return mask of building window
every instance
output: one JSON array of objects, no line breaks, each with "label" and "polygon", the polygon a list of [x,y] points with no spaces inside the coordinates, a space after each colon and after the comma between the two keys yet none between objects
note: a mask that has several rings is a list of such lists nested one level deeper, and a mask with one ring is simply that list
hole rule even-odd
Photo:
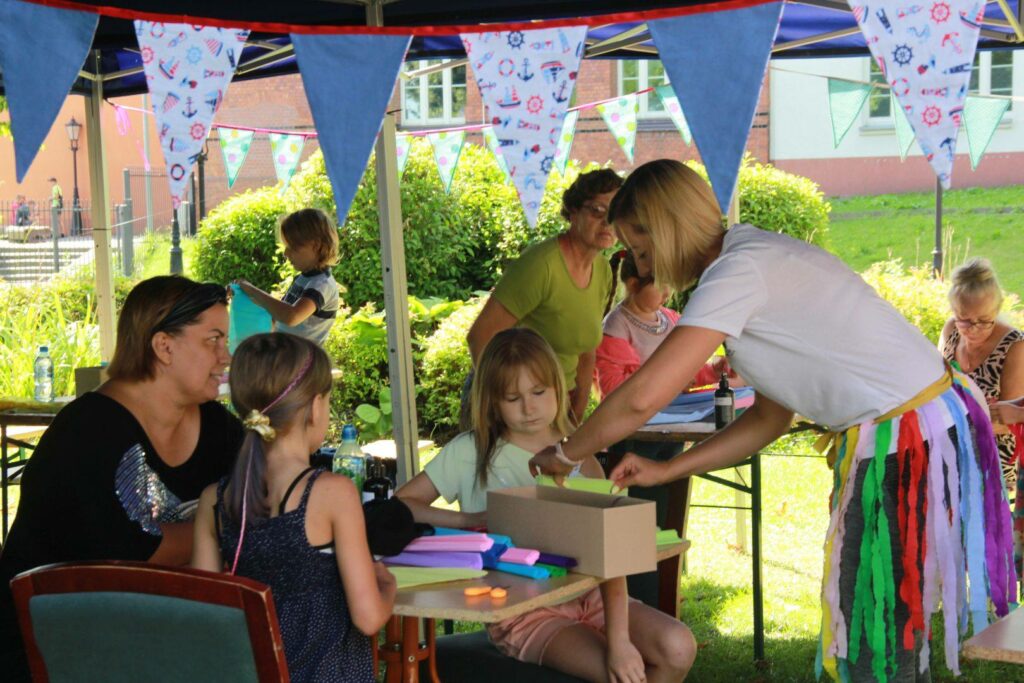
[{"label": "building window", "polygon": [[[998,51],[996,52],[977,52],[970,82],[969,92],[975,94],[985,94],[1009,96],[1013,96],[1013,51]],[[1013,111],[1013,101],[1011,101],[1008,111]]]},{"label": "building window", "polygon": [[[462,65],[402,81],[402,123],[406,126],[461,123],[465,123],[466,91],[466,66]],[[449,60],[434,59],[405,62],[405,72],[411,72],[442,63]]]},{"label": "building window", "polygon": [[[875,87],[871,91],[868,102],[869,118],[874,119],[890,118],[891,114],[891,108],[890,89],[885,87]],[[886,81],[877,64],[874,60],[869,58],[870,70],[870,83],[873,85],[879,84],[885,86]]]},{"label": "building window", "polygon": [[[655,60],[619,60],[618,65],[619,95],[629,94],[668,83],[668,79],[661,61]],[[664,108],[656,92],[650,92],[640,97],[638,115],[642,118],[668,118],[668,113]]]},{"label": "building window", "polygon": [[[1013,51],[982,52],[976,53],[969,84],[969,94],[1013,96]],[[891,117],[890,92],[888,88],[881,87],[872,89],[868,103],[869,119],[875,122]],[[870,83],[885,85],[886,81],[874,60],[869,59]],[[1011,100],[1009,112],[1014,108]]]}]

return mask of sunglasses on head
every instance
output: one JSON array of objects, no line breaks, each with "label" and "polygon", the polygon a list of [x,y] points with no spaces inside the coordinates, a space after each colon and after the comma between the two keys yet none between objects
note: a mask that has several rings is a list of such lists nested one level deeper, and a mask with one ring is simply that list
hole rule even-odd
[{"label": "sunglasses on head", "polygon": [[214,283],[203,283],[179,298],[164,317],[153,329],[153,333],[175,331],[186,325],[193,323],[202,313],[217,304],[227,305],[228,301],[225,287]]}]

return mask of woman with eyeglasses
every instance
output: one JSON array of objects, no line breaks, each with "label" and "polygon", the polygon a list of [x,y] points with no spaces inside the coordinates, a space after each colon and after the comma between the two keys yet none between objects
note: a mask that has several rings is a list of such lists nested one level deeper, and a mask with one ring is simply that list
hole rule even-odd
[{"label": "woman with eyeglasses", "polygon": [[534,455],[530,469],[564,476],[576,462],[634,433],[684,388],[720,344],[725,345],[730,363],[757,391],[754,404],[722,430],[665,463],[628,454],[608,477],[618,486],[653,486],[740,463],[790,429],[795,412],[829,429],[834,485],[828,504],[831,512],[824,548],[820,665],[834,680],[929,680],[928,638],[940,603],[945,624],[945,664],[957,672],[958,640],[970,617],[976,631],[987,625],[989,608],[1004,616],[1015,597],[1010,515],[1003,499],[997,449],[982,396],[975,397],[969,378],[946,367],[937,349],[892,306],[835,256],[802,241],[742,223],[728,228],[709,184],[682,162],[662,158],[633,170],[610,205],[609,218],[643,274],[681,291],[697,283],[674,329],[633,375],[612,392],[570,437]]},{"label": "woman with eyeglasses", "polygon": [[226,291],[222,285],[197,283],[182,277],[164,276],[142,281],[128,295],[118,321],[116,349],[108,369],[109,380],[97,390],[80,396],[60,411],[41,439],[23,474],[18,512],[0,557],[0,650],[6,680],[26,680],[28,676],[8,581],[19,572],[53,562],[111,559],[151,561],[163,565],[186,565],[192,550],[192,519],[197,499],[205,487],[228,474],[244,437],[240,422],[217,400],[220,380],[231,358],[227,350],[228,317]]},{"label": "woman with eyeglasses", "polygon": [[489,341],[500,331],[517,326],[529,327],[539,333],[556,352],[569,389],[571,416],[578,421],[586,409],[594,374],[595,353],[602,337],[602,319],[611,288],[612,276],[608,263],[600,253],[616,244],[616,236],[606,217],[609,204],[622,183],[620,176],[608,168],[581,174],[563,194],[561,214],[569,223],[568,231],[528,247],[517,260],[509,264],[468,334],[468,343],[474,366]]},{"label": "woman with eyeglasses", "polygon": [[988,260],[975,257],[954,270],[949,299],[954,316],[944,326],[939,344],[946,361],[954,362],[976,382],[990,404],[991,415],[998,445],[1004,484],[1013,507],[1015,563],[1018,579],[1022,579],[1024,564],[1024,490],[1020,487],[1024,476],[1024,468],[1015,458],[1016,436],[1005,426],[1021,422],[1021,409],[1011,402],[1024,397],[1024,343],[1024,333],[998,318],[1003,296],[995,272]]},{"label": "woman with eyeglasses", "polygon": [[[949,302],[954,315],[944,326],[939,344],[945,359],[950,362],[956,362],[962,371],[973,379],[990,403],[1024,397],[1024,343],[1024,334],[998,318],[1003,296],[995,273],[988,259],[976,258],[971,259],[953,271]],[[1016,487],[1018,475],[1013,459],[1015,439],[1000,421],[999,411],[994,411],[992,416],[996,431],[1004,480],[1011,493]]]}]

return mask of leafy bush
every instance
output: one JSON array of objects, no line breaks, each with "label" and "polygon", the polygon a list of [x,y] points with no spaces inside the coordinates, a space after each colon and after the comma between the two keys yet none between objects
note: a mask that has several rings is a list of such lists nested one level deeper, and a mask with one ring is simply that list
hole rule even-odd
[{"label": "leafy bush", "polygon": [[[384,312],[378,312],[373,304],[368,304],[352,315],[339,320],[333,327],[324,346],[335,367],[342,371],[342,377],[335,383],[331,402],[334,415],[351,423],[362,404],[372,407],[385,404],[380,391],[389,384],[386,319]],[[409,296],[409,314],[412,333],[414,373],[418,376],[427,341],[443,321],[464,306],[462,301],[421,300]],[[376,423],[367,417],[360,416],[366,427]],[[369,416],[370,412],[364,409],[364,413]]]},{"label": "leafy bush", "polygon": [[[74,394],[73,368],[98,365],[100,357],[94,278],[89,267],[73,277],[58,277],[45,282],[22,285],[9,284],[0,287],[0,362],[6,371],[0,375],[0,396],[30,398],[33,394],[33,364],[40,345],[48,345],[54,364],[54,393],[58,396]],[[134,282],[118,277],[115,281],[115,305],[119,309]]]},{"label": "leafy bush", "polygon": [[[817,184],[808,178],[788,173],[768,164],[756,163],[746,156],[738,177],[740,221],[765,229],[786,234],[798,239],[827,248],[830,206]],[[688,162],[702,177],[707,178],[706,168],[695,162]]]},{"label": "leafy bush", "polygon": [[388,384],[388,357],[385,330],[383,324],[383,315],[376,312],[373,304],[368,304],[345,319],[339,318],[332,328],[324,346],[334,366],[341,371],[341,377],[334,384],[331,398],[332,414],[337,418],[343,418],[345,422],[353,422],[355,407],[363,403],[375,403],[381,387]]},{"label": "leafy bush", "polygon": [[[875,263],[862,274],[865,280],[885,299],[891,303],[916,327],[933,342],[937,343],[943,326],[951,315],[948,299],[949,283],[932,277],[930,267],[907,267],[898,259]],[[1019,299],[1015,294],[1006,294],[1001,315],[1012,326],[1020,328],[1024,321]]]},{"label": "leafy bush", "polygon": [[[450,299],[462,298],[473,290],[467,265],[476,259],[478,238],[465,228],[455,196],[443,192],[429,144],[423,142],[412,145],[409,160],[401,181],[401,198],[408,292],[421,296],[438,296]],[[335,277],[347,291],[347,300],[357,307],[367,302],[382,303],[383,289],[375,164],[372,158],[356,193],[345,224],[340,227],[339,263],[333,270]],[[307,161],[294,179],[287,196],[290,210],[312,205],[336,216],[333,197],[326,173],[322,153],[318,150]]]},{"label": "leafy bush", "polygon": [[[569,161],[564,178],[556,169],[550,175],[541,204],[536,227],[530,229],[513,184],[505,182],[504,176],[489,149],[468,143],[463,149],[451,191],[456,195],[463,217],[462,224],[469,233],[478,236],[479,248],[476,260],[470,265],[474,291],[488,290],[495,284],[505,263],[518,257],[526,245],[561,232],[568,227],[560,215],[562,194],[581,172],[575,161]],[[590,164],[585,170],[600,168],[597,164]]]},{"label": "leafy bush", "polygon": [[443,432],[455,432],[458,426],[462,388],[471,365],[466,336],[470,327],[482,308],[485,299],[479,298],[468,303],[448,317],[426,341],[417,381],[420,390],[418,404],[419,419],[423,427],[430,426]]},{"label": "leafy bush", "polygon": [[233,196],[216,207],[201,223],[197,238],[197,247],[192,267],[195,279],[223,283],[239,278],[247,279],[259,288],[270,290],[280,284],[282,270],[287,264],[276,238],[276,226],[280,218],[286,211],[286,205],[277,188],[266,187]]},{"label": "leafy bush", "polygon": [[[518,256],[525,244],[552,235],[566,228],[559,214],[562,193],[579,172],[575,164],[569,166],[565,179],[557,173],[551,175],[543,199],[536,229],[529,228],[513,185],[507,184],[489,149],[473,144],[464,145],[450,193],[444,194],[429,142],[416,137],[410,146],[409,159],[400,183],[408,291],[415,296],[462,299],[494,285],[503,263]],[[357,307],[367,302],[383,303],[375,164],[372,158],[356,193],[345,224],[340,229],[339,263],[334,269],[335,278],[347,289],[347,300]],[[315,206],[335,216],[333,193],[327,176],[322,153],[316,151],[303,165],[286,194],[287,210]]]}]

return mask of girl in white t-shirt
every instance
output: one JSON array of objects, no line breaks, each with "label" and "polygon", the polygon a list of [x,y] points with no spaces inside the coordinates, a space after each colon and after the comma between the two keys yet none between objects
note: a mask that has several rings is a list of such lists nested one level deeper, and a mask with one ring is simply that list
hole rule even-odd
[{"label": "girl in white t-shirt", "polygon": [[1015,598],[1009,511],[1004,499],[996,447],[986,409],[971,393],[969,379],[948,369],[932,344],[842,262],[817,247],[743,224],[724,231],[719,205],[706,181],[680,162],[660,159],[635,169],[614,198],[608,215],[642,271],[678,290],[698,282],[674,331],[635,374],[610,395],[568,441],[536,454],[530,467],[557,474],[569,470],[580,459],[632,433],[679,393],[718,345],[725,343],[730,363],[757,391],[756,403],[726,429],[664,464],[628,455],[611,475],[618,485],[650,486],[724,467],[743,460],[788,430],[795,412],[831,429],[834,438],[831,459],[835,473],[830,524],[825,543],[822,634],[819,663],[835,680],[910,680],[929,671],[928,636],[932,616],[943,603],[946,665],[958,670],[959,637],[969,613],[976,631],[986,627],[989,599],[1000,616]]},{"label": "girl in white t-shirt", "polygon": [[[482,353],[472,385],[472,431],[464,433],[447,445],[419,474],[395,493],[411,508],[417,522],[460,528],[485,526],[487,490],[535,484],[527,465],[533,453],[560,440],[569,432],[565,379],[553,350],[539,334],[527,328],[513,328],[495,334]],[[500,652],[524,661],[548,666],[589,681],[653,682],[683,681],[697,652],[693,636],[684,624],[639,602],[627,602],[626,581],[616,578],[565,604],[544,608],[488,626],[488,634]],[[589,456],[578,467],[586,476],[604,478],[599,464]],[[459,513],[430,506],[439,496],[461,505]]]}]

